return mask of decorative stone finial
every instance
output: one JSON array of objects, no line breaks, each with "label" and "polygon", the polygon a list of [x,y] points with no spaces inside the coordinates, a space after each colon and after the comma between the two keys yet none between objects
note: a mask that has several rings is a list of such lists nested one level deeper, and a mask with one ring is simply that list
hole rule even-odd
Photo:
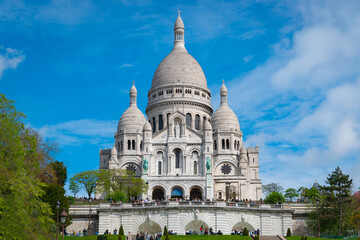
[{"label": "decorative stone finial", "polygon": [[180,16],[181,11],[180,10],[176,11],[178,12],[178,16]]}]

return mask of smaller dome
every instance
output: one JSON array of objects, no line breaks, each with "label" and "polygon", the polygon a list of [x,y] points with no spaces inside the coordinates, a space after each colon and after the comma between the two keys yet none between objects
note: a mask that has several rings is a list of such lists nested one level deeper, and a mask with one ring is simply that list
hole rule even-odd
[{"label": "smaller dome", "polygon": [[111,155],[117,155],[117,151],[115,146],[115,144],[111,150]]},{"label": "smaller dome", "polygon": [[204,126],[204,130],[207,130],[212,131],[212,127],[209,121],[207,120],[206,119]]},{"label": "smaller dome", "polygon": [[230,130],[232,129],[236,131],[240,132],[240,127],[239,122],[237,117],[231,108],[226,104],[222,104],[215,112],[211,119],[211,124],[214,130]]},{"label": "smaller dome", "polygon": [[175,23],[174,28],[174,29],[179,28],[184,28],[184,25],[183,20],[182,20],[180,15],[180,11],[178,11],[178,16]]},{"label": "smaller dome", "polygon": [[144,114],[139,110],[135,104],[132,104],[122,115],[119,121],[117,131],[119,132],[124,129],[129,130],[138,130],[142,131],[144,124],[146,120]]},{"label": "smaller dome", "polygon": [[152,131],[152,129],[150,123],[147,121],[146,121],[143,127],[143,131]]},{"label": "smaller dome", "polygon": [[222,95],[223,94],[227,94],[228,92],[224,82],[224,81],[223,79],[223,83],[220,89],[220,94]]}]

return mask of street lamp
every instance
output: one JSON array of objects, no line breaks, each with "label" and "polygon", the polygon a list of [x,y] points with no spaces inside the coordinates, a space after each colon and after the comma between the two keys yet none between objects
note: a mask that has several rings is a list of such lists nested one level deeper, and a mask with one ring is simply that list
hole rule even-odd
[{"label": "street lamp", "polygon": [[56,229],[57,227],[56,234],[56,240],[58,240],[59,223],[59,212],[60,204],[59,200],[57,200],[56,205],[57,218],[57,222]]},{"label": "street lamp", "polygon": [[319,206],[320,200],[317,196],[316,200],[317,206],[318,215],[317,219],[318,229],[318,238],[322,237],[321,236],[320,229],[320,215]]},{"label": "street lamp", "polygon": [[65,210],[65,208],[63,208],[63,210],[60,215],[60,217],[62,225],[62,240],[64,240],[64,231],[65,223],[67,219],[68,216]]},{"label": "street lamp", "polygon": [[90,229],[91,221],[90,223],[91,218],[91,214],[92,210],[91,209],[91,203],[92,201],[90,197],[89,200],[89,216],[88,229],[87,234],[90,235]]},{"label": "street lamp", "polygon": [[230,190],[230,184],[232,184],[228,181],[225,183],[227,188],[226,191],[226,200],[228,201],[229,200]]}]

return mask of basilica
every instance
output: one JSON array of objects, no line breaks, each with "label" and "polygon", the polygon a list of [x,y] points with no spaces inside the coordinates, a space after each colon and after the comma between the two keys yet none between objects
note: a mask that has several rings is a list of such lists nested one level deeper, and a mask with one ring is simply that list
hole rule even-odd
[{"label": "basilica", "polygon": [[200,65],[187,51],[185,47],[185,27],[179,13],[174,26],[174,46],[171,52],[161,61],[154,74],[151,87],[148,93],[148,103],[145,111],[146,117],[137,106],[137,90],[134,83],[130,90],[130,105],[120,118],[115,135],[115,143],[112,149],[100,149],[100,169],[115,169],[119,168],[134,172],[136,176],[142,178],[148,185],[148,192],[141,197],[156,200],[180,199],[201,200],[215,200],[219,201],[247,199],[260,200],[262,196],[261,181],[259,175],[259,146],[245,148],[243,141],[243,134],[237,117],[227,102],[228,91],[223,80],[220,90],[221,100],[220,107],[214,112],[211,102],[211,93],[207,86],[206,78]]}]

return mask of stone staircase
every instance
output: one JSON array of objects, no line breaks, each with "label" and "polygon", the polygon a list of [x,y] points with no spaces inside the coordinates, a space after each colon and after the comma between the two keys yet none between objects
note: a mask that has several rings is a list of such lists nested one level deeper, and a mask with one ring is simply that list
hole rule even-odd
[{"label": "stone staircase", "polygon": [[260,240],[282,240],[283,238],[281,236],[277,235],[273,236],[260,236]]}]

